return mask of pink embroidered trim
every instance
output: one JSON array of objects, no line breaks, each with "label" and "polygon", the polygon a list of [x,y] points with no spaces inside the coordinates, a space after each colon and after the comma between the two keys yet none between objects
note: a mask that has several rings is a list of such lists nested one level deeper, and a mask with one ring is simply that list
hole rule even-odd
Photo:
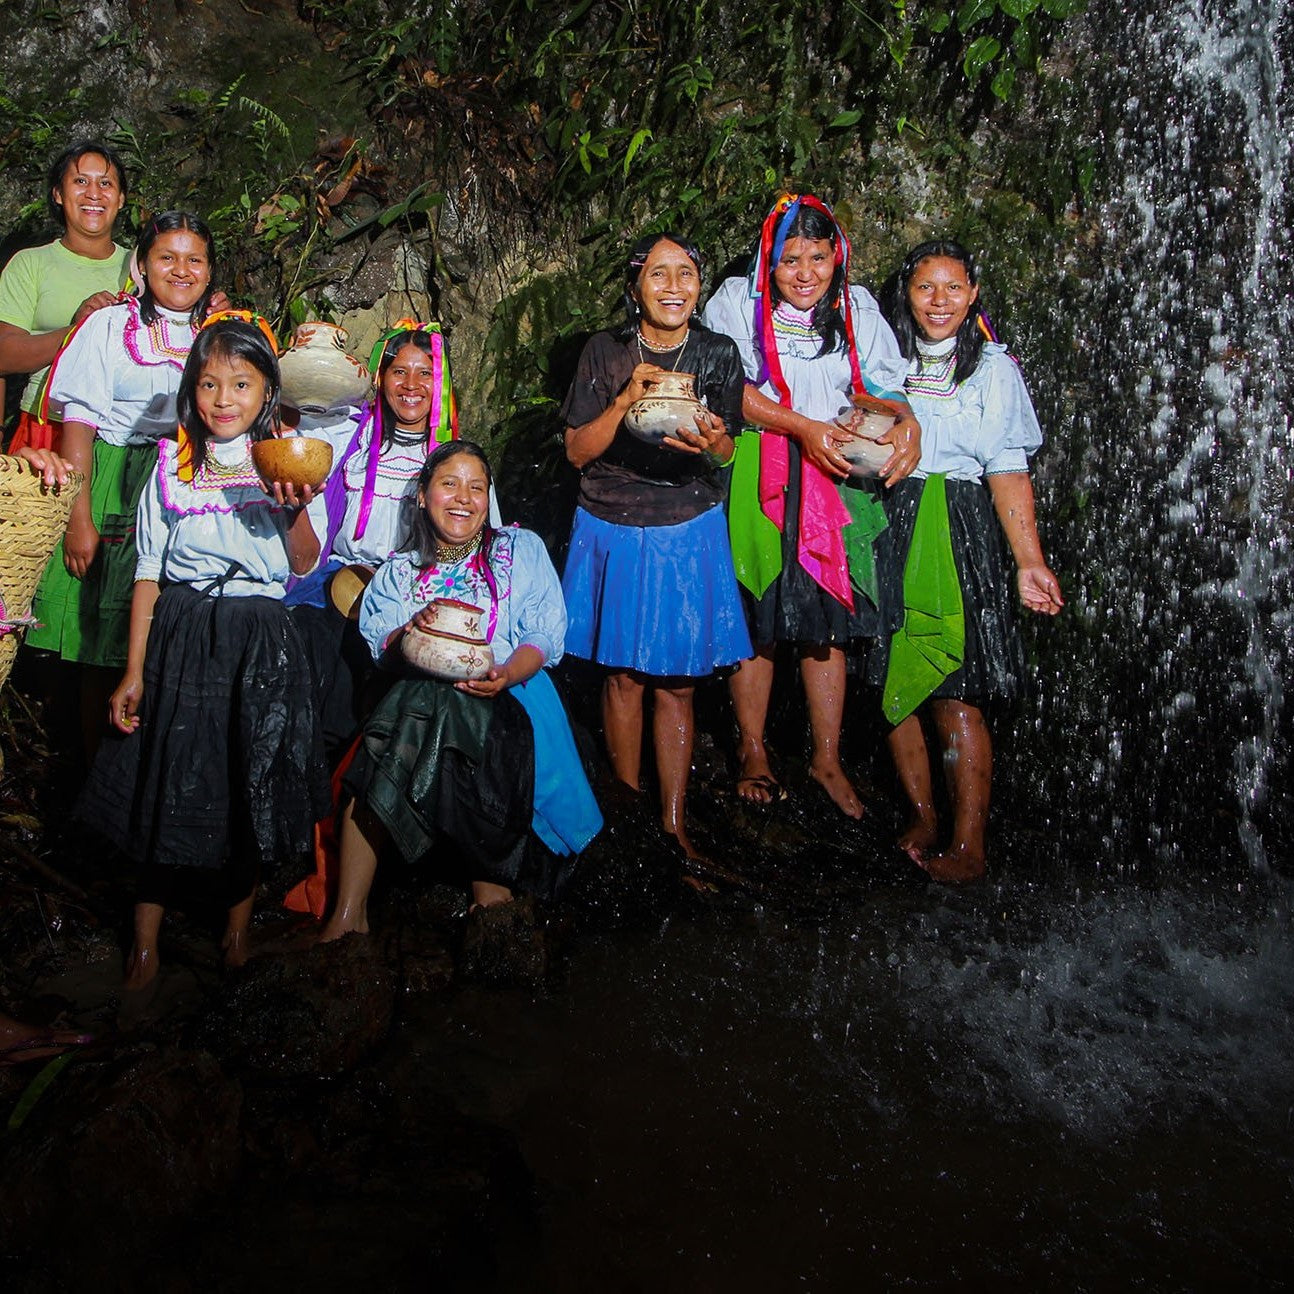
[{"label": "pink embroidered trim", "polygon": [[[123,332],[123,343],[132,360],[140,367],[151,367],[169,364],[181,371],[198,330],[191,324],[184,325],[189,331],[188,343],[181,348],[170,341],[170,321],[160,314],[153,325],[143,325],[140,318],[138,300],[129,297],[125,303],[128,313]],[[146,358],[140,347],[138,336],[141,330],[145,332],[153,358]]]},{"label": "pink embroidered trim", "polygon": [[[178,446],[172,441],[162,440],[159,444],[159,458],[157,470],[163,507],[168,511],[184,516],[218,513],[230,515],[264,507],[272,513],[283,512],[282,508],[261,492],[259,482],[228,482],[224,487],[214,484],[208,487],[206,492],[223,497],[229,487],[240,490],[255,488],[258,496],[225,504],[212,500],[195,506],[187,505],[175,491],[180,484],[174,470]],[[195,480],[194,485],[184,487],[192,491],[198,488]]]}]

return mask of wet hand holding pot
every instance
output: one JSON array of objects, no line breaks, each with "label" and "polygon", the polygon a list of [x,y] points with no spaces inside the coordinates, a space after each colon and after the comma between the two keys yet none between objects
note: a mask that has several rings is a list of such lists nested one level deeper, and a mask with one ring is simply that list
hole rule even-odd
[{"label": "wet hand holding pot", "polygon": [[897,419],[892,410],[882,402],[865,395],[856,395],[851,398],[851,405],[841,410],[833,421],[840,430],[839,452],[850,464],[850,475],[857,478],[876,478],[894,453],[893,446],[878,440],[894,426]]},{"label": "wet hand holding pot", "polygon": [[482,608],[455,600],[439,598],[428,603],[400,637],[400,651],[406,661],[416,669],[433,677],[452,682],[485,678],[494,664],[494,657],[482,624],[485,613]]},{"label": "wet hand holding pot", "polygon": [[659,378],[652,381],[649,390],[629,407],[624,420],[627,430],[638,439],[653,445],[659,445],[667,438],[677,438],[679,429],[696,430],[696,414],[706,412],[706,406],[695,396],[695,374],[679,372],[662,372]]}]

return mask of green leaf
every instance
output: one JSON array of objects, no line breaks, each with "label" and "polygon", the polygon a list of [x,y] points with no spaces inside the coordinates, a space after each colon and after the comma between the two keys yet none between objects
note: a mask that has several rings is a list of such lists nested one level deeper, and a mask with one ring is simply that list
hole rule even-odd
[{"label": "green leaf", "polygon": [[1001,43],[997,37],[989,35],[978,37],[968,48],[963,64],[963,70],[968,80],[974,81],[988,63],[992,61],[1001,50]]},{"label": "green leaf", "polygon": [[965,0],[957,15],[957,24],[960,32],[965,33],[976,23],[987,17],[991,17],[997,8],[996,0]]},{"label": "green leaf", "polygon": [[1010,98],[1014,84],[1015,76],[1015,67],[1011,64],[1005,64],[993,78],[991,84],[991,91],[999,99],[1005,102]]},{"label": "green leaf", "polygon": [[998,0],[998,7],[1007,15],[1018,20],[1024,19],[1038,7],[1042,0]]},{"label": "green leaf", "polygon": [[925,24],[930,31],[937,34],[946,31],[951,24],[952,19],[950,13],[945,10],[940,10],[926,15]]},{"label": "green leaf", "polygon": [[1086,9],[1086,0],[1042,0],[1043,11],[1053,18],[1068,18]]},{"label": "green leaf", "polygon": [[75,1053],[70,1050],[51,1059],[39,1072],[25,1090],[8,1119],[7,1130],[11,1132],[19,1128],[26,1119],[40,1097],[62,1070],[73,1060]]},{"label": "green leaf", "polygon": [[858,110],[845,110],[838,114],[828,125],[827,129],[842,129],[856,125],[862,118],[862,112]]},{"label": "green leaf", "polygon": [[644,142],[652,138],[652,133],[650,129],[644,127],[635,132],[629,143],[623,165],[623,175],[627,178],[632,163]]}]

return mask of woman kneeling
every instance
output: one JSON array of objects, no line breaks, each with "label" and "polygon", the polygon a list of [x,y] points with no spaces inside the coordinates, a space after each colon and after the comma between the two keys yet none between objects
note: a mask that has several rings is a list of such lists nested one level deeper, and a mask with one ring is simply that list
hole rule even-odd
[{"label": "woman kneeling", "polygon": [[[483,906],[509,901],[517,888],[551,895],[570,869],[563,864],[528,866],[527,840],[531,829],[555,856],[577,855],[600,829],[601,818],[581,766],[564,710],[544,669],[561,659],[567,615],[556,573],[538,535],[513,527],[496,530],[487,525],[491,471],[482,449],[468,441],[452,441],[432,452],[418,477],[418,506],[410,548],[379,568],[363,599],[359,628],[375,658],[404,672],[369,718],[343,785],[352,799],[342,815],[340,884],[336,907],[320,939],[369,930],[367,904],[380,848],[388,836],[407,862],[418,862],[446,837],[471,867],[473,900]],[[483,677],[452,682],[416,671],[403,661],[402,639],[437,629],[436,603],[443,600],[479,608],[481,635],[487,639],[496,662]]]}]

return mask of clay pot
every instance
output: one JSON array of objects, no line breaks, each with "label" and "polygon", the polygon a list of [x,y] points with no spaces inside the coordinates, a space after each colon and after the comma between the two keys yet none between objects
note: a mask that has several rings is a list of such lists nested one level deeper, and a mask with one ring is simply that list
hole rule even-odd
[{"label": "clay pot", "polygon": [[319,412],[356,406],[362,403],[370,391],[371,379],[365,366],[348,354],[343,348],[348,332],[339,326],[318,321],[307,321],[296,328],[292,346],[280,359],[283,400],[302,411]]},{"label": "clay pot", "polygon": [[706,407],[696,398],[694,386],[695,374],[668,371],[652,383],[648,393],[632,404],[625,416],[625,426],[635,437],[649,444],[660,444],[664,439],[674,436],[680,427],[696,430],[695,415]]},{"label": "clay pot", "polygon": [[434,622],[431,631],[415,627],[407,630],[400,639],[400,650],[407,661],[417,669],[434,677],[449,681],[484,678],[494,664],[493,654],[482,630],[483,609],[473,605],[449,599],[435,599],[424,609]]},{"label": "clay pot", "polygon": [[306,437],[291,436],[269,439],[253,443],[251,450],[254,466],[264,482],[271,487],[275,481],[292,485],[299,490],[307,487],[317,490],[326,480],[332,465],[333,449],[329,442]]},{"label": "clay pot", "polygon": [[850,475],[859,478],[875,478],[893,453],[893,446],[878,441],[894,424],[897,417],[885,407],[861,397],[853,397],[853,404],[839,413],[834,423],[849,435],[848,441],[839,446],[840,452],[850,463]]},{"label": "clay pot", "polygon": [[362,564],[349,564],[335,572],[329,584],[329,599],[336,610],[350,621],[358,620],[362,597],[375,572],[372,567]]}]

